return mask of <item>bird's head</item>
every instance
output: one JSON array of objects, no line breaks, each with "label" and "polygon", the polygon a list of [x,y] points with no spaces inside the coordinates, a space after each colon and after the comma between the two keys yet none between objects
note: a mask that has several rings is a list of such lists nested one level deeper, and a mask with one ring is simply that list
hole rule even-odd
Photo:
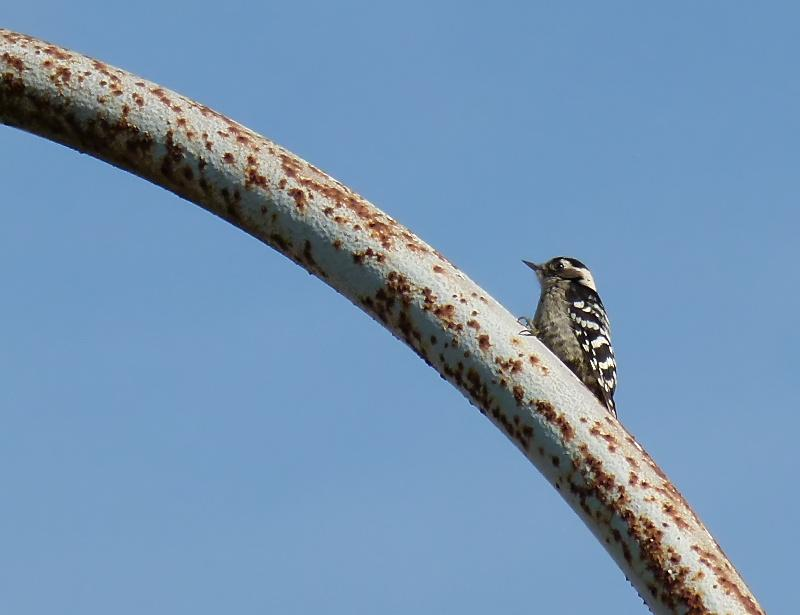
[{"label": "bird's head", "polygon": [[589,269],[580,261],[574,258],[560,256],[562,257],[556,257],[542,264],[538,264],[523,260],[525,264],[535,271],[540,283],[543,287],[555,284],[561,281],[576,283],[580,284],[590,289],[596,293],[597,291],[593,277]]}]

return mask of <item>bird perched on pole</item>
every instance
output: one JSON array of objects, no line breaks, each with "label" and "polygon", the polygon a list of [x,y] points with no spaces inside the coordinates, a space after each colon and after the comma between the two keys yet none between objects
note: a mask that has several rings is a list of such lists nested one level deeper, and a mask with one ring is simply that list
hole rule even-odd
[{"label": "bird perched on pole", "polygon": [[611,342],[609,320],[590,271],[581,261],[569,257],[556,257],[540,265],[522,260],[525,264],[535,271],[541,287],[541,294],[533,320],[521,319],[530,334],[534,335],[558,357],[590,390],[611,413],[616,416],[614,397],[617,382],[615,357]]}]

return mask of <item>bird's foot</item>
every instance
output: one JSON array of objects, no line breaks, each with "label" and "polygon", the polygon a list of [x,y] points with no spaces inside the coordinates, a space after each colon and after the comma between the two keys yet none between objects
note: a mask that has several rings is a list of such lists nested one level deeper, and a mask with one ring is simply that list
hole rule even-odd
[{"label": "bird's foot", "polygon": [[537,336],[537,331],[529,318],[523,316],[518,318],[517,322],[526,328],[520,331],[519,335],[530,336]]}]

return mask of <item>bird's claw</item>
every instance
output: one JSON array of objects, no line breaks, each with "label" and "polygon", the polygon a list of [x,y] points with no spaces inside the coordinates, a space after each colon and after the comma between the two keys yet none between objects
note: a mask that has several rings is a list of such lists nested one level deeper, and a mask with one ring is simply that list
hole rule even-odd
[{"label": "bird's claw", "polygon": [[520,331],[519,335],[530,336],[536,336],[536,331],[532,324],[530,319],[524,316],[518,318],[517,322],[526,328]]}]

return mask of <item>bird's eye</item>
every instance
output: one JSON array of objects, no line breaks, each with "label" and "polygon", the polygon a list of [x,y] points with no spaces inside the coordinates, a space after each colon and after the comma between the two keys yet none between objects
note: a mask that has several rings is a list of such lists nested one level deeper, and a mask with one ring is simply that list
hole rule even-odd
[{"label": "bird's eye", "polygon": [[559,262],[557,266],[557,270],[559,271],[563,271],[565,269],[565,265],[564,262]]}]

